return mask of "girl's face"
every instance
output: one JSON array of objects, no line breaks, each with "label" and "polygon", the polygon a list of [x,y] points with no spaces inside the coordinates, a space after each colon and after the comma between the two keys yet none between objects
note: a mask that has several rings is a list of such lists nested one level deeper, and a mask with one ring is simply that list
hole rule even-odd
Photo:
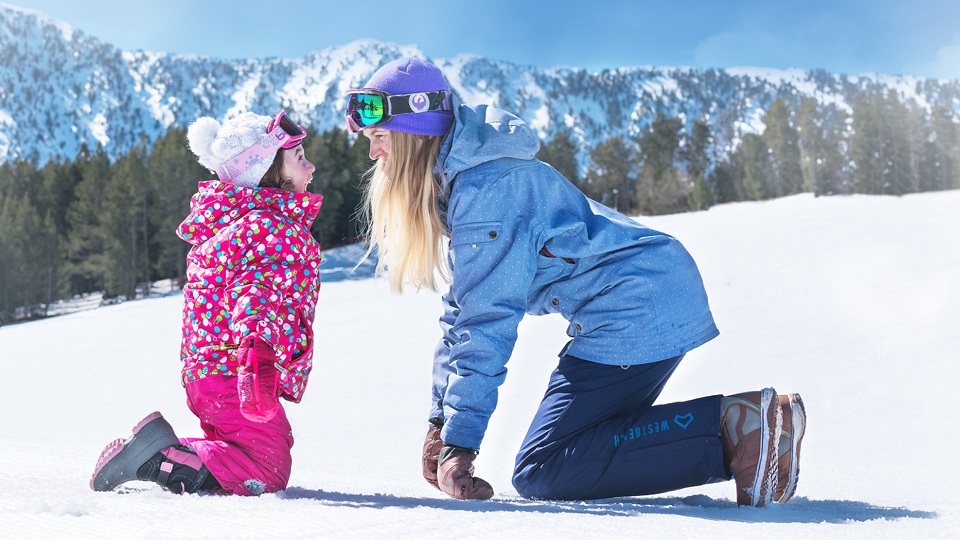
[{"label": "girl's face", "polygon": [[390,152],[390,131],[379,128],[363,129],[363,133],[370,141],[369,158],[372,160],[382,159],[385,163]]},{"label": "girl's face", "polygon": [[281,170],[282,177],[291,179],[293,184],[293,193],[305,193],[308,184],[312,181],[315,166],[305,158],[303,146],[298,144],[296,147],[283,150],[283,164]]}]

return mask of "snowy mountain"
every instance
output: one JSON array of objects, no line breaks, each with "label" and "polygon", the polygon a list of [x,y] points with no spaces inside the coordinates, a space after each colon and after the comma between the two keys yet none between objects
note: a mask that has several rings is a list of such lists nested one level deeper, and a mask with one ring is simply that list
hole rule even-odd
[{"label": "snowy mountain", "polygon": [[[269,114],[282,107],[315,132],[341,126],[343,90],[363,84],[381,64],[405,55],[427,56],[416,47],[366,40],[328,48],[300,58],[228,59],[138,51],[124,51],[37,12],[0,4],[0,162],[20,157],[34,159],[39,165],[56,156],[73,158],[83,143],[92,147],[102,143],[111,158],[124,154],[143,137],[150,143],[171,127],[185,127],[199,116],[229,117],[247,109]],[[429,58],[441,67],[456,93],[467,103],[491,103],[516,113],[533,126],[545,141],[561,130],[569,130],[580,147],[581,165],[592,147],[612,136],[627,137],[639,135],[660,112],[692,122],[707,117],[716,139],[714,151],[721,155],[745,133],[761,131],[763,111],[778,95],[795,107],[802,97],[813,96],[829,111],[850,110],[853,94],[862,89],[890,89],[926,108],[943,104],[960,113],[960,81],[942,81],[903,76],[830,74],[823,71],[652,67],[631,67],[593,72],[573,67],[536,68],[468,55],[447,59]]]}]

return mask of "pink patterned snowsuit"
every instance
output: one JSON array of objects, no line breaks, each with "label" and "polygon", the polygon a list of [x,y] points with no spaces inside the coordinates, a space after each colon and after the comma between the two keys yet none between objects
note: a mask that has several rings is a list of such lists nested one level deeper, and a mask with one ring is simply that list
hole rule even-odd
[{"label": "pink patterned snowsuit", "polygon": [[193,246],[187,257],[187,282],[184,288],[183,330],[181,356],[183,363],[182,379],[186,389],[188,406],[199,417],[205,438],[185,439],[227,493],[253,495],[285,489],[291,470],[292,433],[282,405],[275,418],[262,424],[242,417],[238,396],[236,348],[245,336],[255,334],[273,347],[281,373],[279,391],[282,398],[295,403],[301,400],[313,361],[313,324],[320,281],[321,248],[310,234],[310,226],[317,215],[323,196],[264,188],[249,189],[211,181],[201,183],[191,202],[190,213],[177,230],[178,235]]}]

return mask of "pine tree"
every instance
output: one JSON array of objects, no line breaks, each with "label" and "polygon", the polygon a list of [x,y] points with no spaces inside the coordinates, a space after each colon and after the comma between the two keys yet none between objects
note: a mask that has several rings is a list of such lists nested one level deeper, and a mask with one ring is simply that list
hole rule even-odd
[{"label": "pine tree", "polygon": [[916,152],[914,146],[919,147],[917,130],[911,121],[909,109],[899,99],[895,91],[891,89],[882,100],[883,116],[883,143],[888,150],[889,159],[884,172],[883,193],[898,195],[914,192],[917,182],[914,177],[914,156]]},{"label": "pine tree", "polygon": [[45,315],[47,306],[66,292],[62,280],[62,247],[55,217],[61,217],[65,210],[52,203],[59,194],[56,186],[50,186],[47,182],[49,171],[60,167],[59,162],[52,162],[41,171],[37,171],[32,161],[18,160],[0,165],[0,207],[4,208],[0,254],[1,268],[0,289],[6,288],[1,305],[5,316],[14,316],[9,310],[22,309],[19,316]]},{"label": "pine tree", "polygon": [[690,133],[684,139],[685,145],[680,149],[680,154],[685,163],[688,176],[693,180],[694,186],[688,198],[688,207],[693,210],[707,209],[714,204],[716,197],[713,187],[707,179],[706,175],[711,163],[709,153],[710,146],[713,142],[709,125],[706,120],[698,120],[693,123]]},{"label": "pine tree", "polygon": [[147,161],[147,181],[151,198],[148,215],[150,235],[149,248],[151,255],[151,279],[176,279],[186,275],[186,257],[191,245],[176,236],[176,229],[189,212],[190,199],[197,190],[198,181],[211,179],[216,176],[199,164],[195,155],[189,150],[185,130],[173,129],[155,141]]},{"label": "pine tree", "polygon": [[853,190],[858,193],[881,194],[900,194],[912,192],[918,182],[914,179],[913,164],[917,143],[911,144],[911,137],[915,142],[918,137],[910,135],[912,130],[907,107],[900,102],[896,93],[892,90],[886,94],[861,92],[854,97],[853,129],[850,156],[854,163],[853,178]]},{"label": "pine tree", "polygon": [[36,193],[38,189],[38,181],[39,177],[35,163],[31,160],[18,158],[12,162],[8,162],[3,165],[3,171],[0,175],[0,198],[7,197],[21,198],[26,195]]},{"label": "pine tree", "polygon": [[743,177],[742,169],[739,165],[739,160],[735,159],[731,159],[717,164],[710,175],[709,182],[716,197],[717,204],[739,201],[740,197],[738,190],[739,186],[739,180]]},{"label": "pine tree", "polygon": [[850,156],[850,115],[844,111],[839,111],[831,123],[833,128],[825,132],[825,137],[823,161],[823,177],[825,183],[821,193],[828,194],[851,193],[852,189],[852,168]]},{"label": "pine tree", "polygon": [[0,208],[0,230],[4,231],[0,244],[0,255],[3,261],[0,277],[0,288],[2,296],[3,321],[45,315],[47,306],[51,300],[49,292],[49,273],[57,254],[56,236],[50,219],[42,219],[33,204],[28,193],[21,196],[6,197]]},{"label": "pine tree", "polygon": [[[16,289],[14,279],[16,274],[17,258],[13,244],[14,240],[15,222],[13,206],[14,197],[9,196],[0,191],[0,231],[4,231],[0,236],[0,261],[4,261],[0,266],[0,326],[12,320],[14,316],[14,311],[17,306],[17,299],[12,296]],[[0,186],[3,186],[3,178],[7,176],[7,167],[5,163],[0,169]]]},{"label": "pine tree", "polygon": [[53,302],[68,295],[66,292],[63,273],[64,253],[62,237],[57,230],[53,212],[48,210],[40,223],[34,239],[37,249],[36,267],[38,272],[36,276],[41,288],[41,300],[44,306],[43,316],[48,315],[47,310]]},{"label": "pine tree", "polygon": [[687,196],[692,188],[692,182],[688,182],[680,173],[677,167],[682,122],[679,118],[671,117],[658,113],[649,130],[643,133],[639,141],[641,170],[637,196],[637,206],[641,213],[648,214],[666,213],[687,210]]},{"label": "pine tree", "polygon": [[735,157],[738,162],[738,168],[742,175],[737,183],[738,200],[761,200],[765,197],[769,174],[769,153],[762,137],[755,134],[745,134],[742,144]]},{"label": "pine tree", "polygon": [[825,183],[823,159],[825,151],[824,119],[815,99],[807,97],[802,99],[797,116],[797,130],[799,137],[801,174],[802,174],[802,188],[804,192],[811,192],[817,195],[823,194],[823,187]]},{"label": "pine tree", "polygon": [[310,139],[305,150],[306,156],[315,166],[314,178],[309,191],[323,194],[323,201],[320,212],[313,224],[311,232],[325,249],[357,241],[359,231],[359,213],[362,202],[362,189],[363,175],[368,166],[368,157],[369,147],[367,137],[353,137],[353,142],[344,130],[333,129]]},{"label": "pine tree", "polygon": [[579,178],[578,167],[576,157],[578,150],[571,133],[567,130],[561,130],[549,141],[542,144],[536,156],[539,160],[549,164],[554,167],[557,171],[574,184],[579,183]]},{"label": "pine tree", "polygon": [[58,159],[51,159],[39,170],[38,188],[33,194],[33,199],[40,214],[45,216],[49,213],[58,235],[65,238],[69,232],[69,224],[67,218],[67,209],[75,197],[76,188],[81,179],[80,171],[74,162]]},{"label": "pine tree", "polygon": [[635,150],[627,146],[623,139],[616,137],[611,137],[593,149],[590,154],[592,165],[588,170],[586,178],[581,181],[578,187],[589,197],[608,206],[626,213],[635,212],[634,202],[636,198],[637,159]]},{"label": "pine tree", "polygon": [[69,282],[65,267],[68,256],[66,239],[69,237],[70,229],[67,217],[67,210],[74,198],[76,187],[81,178],[79,169],[73,162],[59,159],[53,159],[45,164],[39,171],[39,177],[32,197],[38,213],[52,228],[53,239],[49,239],[46,249],[51,250],[48,267],[44,269],[47,288],[47,303],[70,295]]},{"label": "pine tree", "polygon": [[847,115],[841,112],[829,128],[823,111],[814,98],[805,98],[801,101],[797,117],[797,132],[799,136],[800,161],[804,192],[811,192],[818,196],[844,192],[844,163],[842,146],[843,136],[843,128],[846,124]]},{"label": "pine tree", "polygon": [[12,162],[6,162],[0,163],[0,204],[2,204],[6,199],[15,195],[13,191],[15,179]]},{"label": "pine tree", "polygon": [[878,194],[883,192],[884,172],[889,161],[889,148],[883,143],[883,128],[880,101],[876,94],[860,91],[853,100],[852,131],[850,157],[854,165],[852,179],[854,192],[859,193]]},{"label": "pine tree", "polygon": [[764,118],[765,127],[762,137],[770,155],[768,172],[764,189],[764,193],[767,198],[776,198],[801,192],[802,186],[802,174],[800,168],[800,153],[798,132],[791,123],[790,119],[791,113],[785,101],[781,98],[776,98],[768,109]]},{"label": "pine tree", "polygon": [[67,250],[72,291],[82,293],[104,290],[108,262],[105,257],[106,241],[106,233],[102,221],[104,205],[103,189],[110,177],[110,164],[102,146],[98,145],[96,151],[92,153],[83,148],[77,158],[81,179],[76,188],[75,197],[67,210],[67,222],[70,230],[67,245]]},{"label": "pine tree", "polygon": [[145,150],[145,141],[141,140],[128,154],[120,158],[111,168],[111,172],[104,187],[103,211],[101,221],[104,233],[105,285],[104,298],[118,297],[135,298],[137,283],[149,280],[149,267],[147,210],[149,199]]},{"label": "pine tree", "polygon": [[362,216],[363,195],[366,181],[365,174],[371,164],[369,157],[369,140],[365,137],[358,137],[351,143],[348,165],[351,176],[349,187],[345,192],[345,208],[351,209],[350,220],[345,224],[344,237],[348,243],[363,240],[358,236],[363,226],[361,222]]},{"label": "pine tree", "polygon": [[921,163],[920,184],[919,188],[923,191],[960,188],[960,131],[949,108],[939,105],[932,110],[929,124],[930,136],[924,145]]}]

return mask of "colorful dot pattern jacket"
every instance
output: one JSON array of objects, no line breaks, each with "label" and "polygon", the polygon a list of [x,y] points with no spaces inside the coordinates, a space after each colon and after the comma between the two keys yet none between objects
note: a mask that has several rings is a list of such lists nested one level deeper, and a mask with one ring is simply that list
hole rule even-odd
[{"label": "colorful dot pattern jacket", "polygon": [[256,335],[272,346],[281,375],[281,397],[294,402],[301,400],[312,365],[313,351],[313,323],[320,284],[319,271],[322,256],[320,246],[310,234],[310,226],[321,207],[322,195],[307,193],[298,194],[269,188],[242,188],[214,181],[200,182],[199,192],[192,197],[190,213],[177,229],[178,236],[193,245],[187,257],[187,281],[184,287],[183,329],[181,355],[183,362],[182,380],[184,384],[211,375],[237,376],[236,348],[246,336]]}]

